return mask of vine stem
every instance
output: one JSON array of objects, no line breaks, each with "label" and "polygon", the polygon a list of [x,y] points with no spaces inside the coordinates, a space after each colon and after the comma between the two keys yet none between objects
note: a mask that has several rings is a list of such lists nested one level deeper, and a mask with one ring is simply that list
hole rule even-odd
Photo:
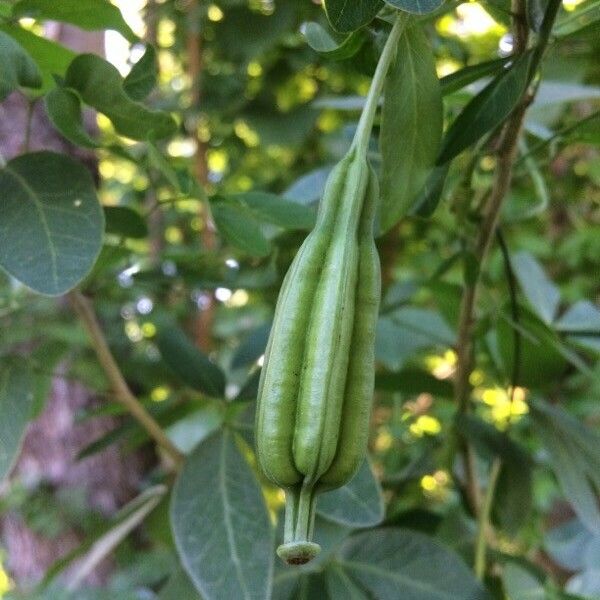
[{"label": "vine stem", "polygon": [[359,153],[366,155],[369,143],[372,128],[388,70],[395,56],[399,40],[406,26],[409,17],[407,13],[399,12],[384,47],[376,68],[361,116],[355,134],[352,146],[356,148]]},{"label": "vine stem", "polygon": [[478,526],[476,543],[475,548],[475,572],[476,576],[479,580],[483,580],[486,569],[486,554],[487,544],[486,539],[493,501],[502,464],[501,459],[497,458],[493,462],[491,468],[486,492],[481,507],[478,518]]},{"label": "vine stem", "polygon": [[71,291],[68,296],[71,303],[87,332],[99,362],[107,377],[116,397],[129,412],[173,461],[178,469],[183,464],[184,456],[171,441],[156,421],[143,406],[131,391],[110,349],[91,301],[78,291]]},{"label": "vine stem", "polygon": [[[502,205],[512,183],[513,169],[517,156],[519,139],[526,112],[535,95],[535,89],[530,91],[529,86],[501,131],[497,147],[497,165],[493,184],[483,208],[482,221],[473,251],[478,269],[473,281],[468,282],[461,301],[457,345],[457,371],[455,381],[455,397],[459,413],[465,413],[469,411],[470,395],[469,375],[473,364],[473,339],[477,293],[482,270],[498,228],[499,217]],[[461,444],[466,476],[466,493],[473,510],[478,519],[478,527],[475,568],[477,575],[482,579],[486,569],[486,534],[498,476],[502,462],[497,457],[491,467],[487,490],[482,502],[475,467],[475,455],[471,445],[464,438]],[[560,5],[560,0],[551,0],[548,4],[533,56],[530,79],[535,75],[549,41],[553,23]],[[526,17],[525,0],[512,0],[514,47],[515,55],[520,55],[527,50],[529,32]],[[515,395],[513,386],[511,398]]]}]

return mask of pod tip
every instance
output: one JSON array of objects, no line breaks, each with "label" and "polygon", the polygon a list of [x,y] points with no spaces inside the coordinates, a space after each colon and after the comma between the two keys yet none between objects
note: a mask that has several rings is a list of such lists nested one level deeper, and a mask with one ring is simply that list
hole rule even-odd
[{"label": "pod tip", "polygon": [[321,548],[318,544],[306,541],[296,541],[280,545],[277,549],[278,556],[288,565],[302,565],[307,563],[310,561],[320,552]]}]

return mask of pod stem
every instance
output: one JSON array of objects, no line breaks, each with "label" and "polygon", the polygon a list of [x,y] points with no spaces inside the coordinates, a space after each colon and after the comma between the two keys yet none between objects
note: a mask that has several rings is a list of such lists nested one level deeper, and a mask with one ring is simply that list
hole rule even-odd
[{"label": "pod stem", "polygon": [[352,145],[357,148],[359,152],[366,156],[368,148],[371,133],[381,94],[383,90],[385,79],[390,66],[395,56],[399,40],[405,28],[408,21],[409,15],[404,12],[399,12],[384,47],[376,68],[366,100],[355,135]]},{"label": "pod stem", "polygon": [[291,565],[302,565],[313,559],[320,552],[320,546],[311,541],[314,525],[316,496],[314,485],[304,485],[300,488],[286,488],[286,501],[284,531],[284,543],[277,548],[277,553],[284,562]]}]

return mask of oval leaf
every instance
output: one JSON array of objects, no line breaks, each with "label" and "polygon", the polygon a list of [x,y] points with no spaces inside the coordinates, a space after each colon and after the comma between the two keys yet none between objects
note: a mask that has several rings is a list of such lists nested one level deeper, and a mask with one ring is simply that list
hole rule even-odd
[{"label": "oval leaf", "polygon": [[0,483],[7,477],[18,455],[25,430],[33,411],[34,403],[33,381],[28,371],[22,365],[8,365],[0,369],[0,413],[2,417],[0,421]]},{"label": "oval leaf", "polygon": [[91,54],[83,54],[76,57],[68,68],[65,79],[65,85],[74,89],[79,93],[83,101],[108,117],[113,124],[117,133],[135,140],[144,140],[149,137],[160,139],[172,135],[176,129],[176,124],[167,112],[150,110],[141,104],[130,99],[125,91],[123,79],[115,67],[97,55]]},{"label": "oval leaf", "polygon": [[0,266],[17,279],[39,293],[50,295],[61,295],[71,289],[85,277],[92,267],[100,251],[104,226],[103,213],[97,197],[91,174],[83,165],[64,155],[44,151],[22,155],[9,162],[0,172],[0,192],[2,199],[0,206]]},{"label": "oval leaf", "polygon": [[220,368],[215,364],[190,341],[182,330],[175,326],[159,330],[157,342],[163,360],[176,375],[188,386],[212,397],[223,397],[225,388],[225,377]]},{"label": "oval leaf", "polygon": [[338,523],[355,527],[369,527],[377,525],[383,520],[384,514],[383,498],[380,486],[373,472],[369,460],[365,459],[360,469],[349,483],[339,489],[319,495],[317,505],[317,511],[321,516]]},{"label": "oval leaf", "polygon": [[273,566],[273,531],[260,487],[253,473],[238,448],[231,432],[224,430],[200,444],[187,460],[174,486],[170,512],[171,524],[176,546],[184,568],[205,600],[237,599],[244,600],[263,600],[269,597]]},{"label": "oval leaf", "polygon": [[527,52],[515,60],[513,64],[496,77],[468,103],[460,114],[451,125],[445,136],[437,163],[441,165],[449,161],[488,132],[499,126],[509,116],[524,94],[529,81],[529,75],[532,53]]},{"label": "oval leaf", "polygon": [[338,32],[348,33],[354,31],[371,22],[384,5],[383,0],[324,0],[324,7],[331,26]]},{"label": "oval leaf", "polygon": [[381,198],[381,208],[380,219],[382,232],[389,230],[410,208],[424,184],[435,163],[442,134],[443,120],[443,109],[439,81],[437,76],[434,57],[429,43],[420,26],[416,25],[405,31],[399,42],[395,63],[389,71],[385,86],[380,141],[382,157]]},{"label": "oval leaf", "polygon": [[0,56],[2,56],[2,68],[0,71],[0,102],[4,100],[10,93],[19,87],[38,88],[42,86],[42,81],[40,72],[36,64],[28,53],[14,39],[0,31]]},{"label": "oval leaf", "polygon": [[459,557],[439,543],[426,535],[412,531],[399,529],[383,529],[361,533],[350,538],[343,548],[339,561],[347,574],[374,598],[400,598],[406,600],[488,600],[490,596]]}]

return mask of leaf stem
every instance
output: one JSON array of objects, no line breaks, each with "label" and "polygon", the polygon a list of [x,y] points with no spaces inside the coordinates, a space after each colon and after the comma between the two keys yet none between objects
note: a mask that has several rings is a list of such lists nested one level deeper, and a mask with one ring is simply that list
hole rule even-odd
[{"label": "leaf stem", "polygon": [[483,580],[486,569],[486,548],[487,544],[486,539],[493,501],[502,464],[500,459],[496,458],[493,462],[491,468],[486,492],[479,513],[477,535],[475,550],[475,574],[479,580]]},{"label": "leaf stem", "polygon": [[109,347],[105,336],[100,326],[97,315],[91,302],[80,291],[73,291],[68,294],[70,302],[85,328],[95,351],[99,362],[105,373],[112,387],[116,397],[173,461],[178,469],[183,463],[184,457],[181,453],[166,435],[160,426],[132,393]]},{"label": "leaf stem", "polygon": [[396,53],[398,42],[406,26],[409,17],[407,13],[399,12],[386,42],[383,50],[378,62],[358,125],[352,145],[357,148],[358,152],[366,155],[368,148],[371,132],[387,73]]}]

